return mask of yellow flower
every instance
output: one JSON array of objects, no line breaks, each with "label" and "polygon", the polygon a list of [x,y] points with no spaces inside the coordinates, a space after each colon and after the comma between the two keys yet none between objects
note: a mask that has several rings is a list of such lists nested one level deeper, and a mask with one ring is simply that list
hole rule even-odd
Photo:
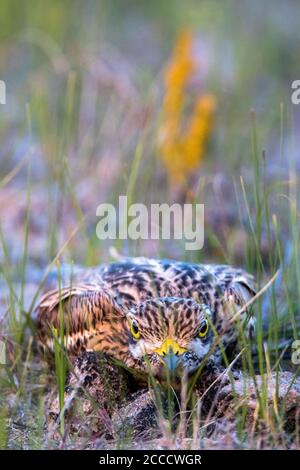
[{"label": "yellow flower", "polygon": [[[159,148],[161,157],[167,171],[169,177],[172,183],[184,183],[189,175],[198,167],[204,155],[206,142],[211,132],[213,125],[213,119],[216,107],[216,101],[213,95],[204,95],[197,98],[195,106],[186,126],[184,126],[183,117],[186,90],[185,89],[188,81],[192,76],[196,69],[197,65],[192,53],[192,44],[193,40],[191,32],[185,31],[178,37],[171,60],[165,71],[164,79],[165,91],[162,110],[162,120],[160,130],[160,137]],[[185,131],[182,130],[186,127]]]}]

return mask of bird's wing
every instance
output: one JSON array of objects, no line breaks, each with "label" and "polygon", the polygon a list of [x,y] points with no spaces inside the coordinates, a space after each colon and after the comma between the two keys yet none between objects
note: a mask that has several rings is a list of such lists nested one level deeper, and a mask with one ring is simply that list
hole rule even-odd
[{"label": "bird's wing", "polygon": [[118,319],[122,320],[125,316],[124,310],[117,302],[113,293],[105,285],[84,284],[51,291],[46,293],[41,299],[37,308],[38,316],[38,330],[39,344],[43,349],[48,348],[53,351],[54,337],[56,333],[59,338],[62,330],[66,348],[73,353],[79,352],[87,347],[90,340],[94,333],[98,334],[106,326]]},{"label": "bird's wing", "polygon": [[120,303],[130,307],[135,304],[142,302],[148,299],[162,297],[171,297],[180,294],[178,286],[170,276],[160,261],[144,258],[131,258],[117,263],[113,263],[105,266],[105,269],[101,272],[103,282],[120,298]]},{"label": "bird's wing", "polygon": [[[211,309],[214,323],[221,328],[223,319],[227,317],[228,312],[233,314],[246,304],[256,293],[256,287],[254,277],[242,269],[224,265],[215,265],[197,264],[167,260],[156,260],[144,258],[133,258],[116,264],[114,268],[113,287],[121,288],[127,283],[134,287],[144,300],[151,297],[164,297],[173,296],[187,298],[193,298],[199,302],[206,304]],[[249,317],[246,310],[240,318],[244,320]],[[123,285],[118,287],[118,282]]]},{"label": "bird's wing", "polygon": [[257,288],[254,277],[243,269],[233,267],[226,265],[205,265],[205,267],[208,271],[212,273],[216,280],[217,284],[221,286],[224,290],[225,296],[234,296],[237,305],[241,306],[246,303],[256,294]]},{"label": "bird's wing", "polygon": [[[240,269],[233,268],[229,266],[211,265],[202,265],[166,260],[157,260],[145,258],[130,258],[119,262],[101,266],[86,271],[76,282],[82,280],[83,284],[77,283],[72,286],[49,292],[42,298],[38,307],[38,329],[40,344],[53,348],[53,328],[58,330],[62,319],[67,340],[67,347],[75,352],[91,344],[93,349],[97,338],[97,347],[104,343],[105,337],[109,337],[110,333],[103,333],[106,328],[110,328],[109,318],[124,319],[126,309],[148,299],[162,297],[174,297],[193,298],[211,307],[214,322],[222,317],[225,304],[233,301],[234,305],[243,306],[255,293],[255,284],[252,276]],[[120,324],[119,332],[122,336],[122,320],[113,322],[114,326]],[[126,343],[124,338],[119,338],[121,342]]]},{"label": "bird's wing", "polygon": [[231,328],[231,322],[234,317],[237,324],[241,321],[244,326],[244,332],[246,336],[253,337],[255,330],[256,321],[250,308],[243,308],[256,293],[256,284],[253,276],[241,269],[232,267],[225,265],[205,265],[206,269],[213,275],[216,282],[214,288],[215,305],[214,310],[214,322],[219,333],[225,330],[227,345],[235,341],[237,334],[237,330],[233,325]]},{"label": "bird's wing", "polygon": [[101,276],[104,282],[116,293],[120,296],[122,303],[138,303],[150,298],[180,296],[186,298],[197,297],[200,301],[212,306],[216,300],[229,295],[235,295],[237,305],[242,305],[255,295],[256,289],[254,278],[244,270],[226,265],[205,265],[180,262],[169,260],[157,260],[140,257],[138,258],[130,258],[101,268]]}]

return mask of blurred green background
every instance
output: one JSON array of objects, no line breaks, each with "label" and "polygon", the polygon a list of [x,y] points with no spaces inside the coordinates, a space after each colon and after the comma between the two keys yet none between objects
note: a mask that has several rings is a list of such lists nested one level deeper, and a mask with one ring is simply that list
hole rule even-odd
[{"label": "blurred green background", "polygon": [[[255,111],[257,150],[260,159],[265,149],[265,179],[270,195],[273,190],[286,192],[290,171],[298,171],[296,158],[299,112],[291,103],[291,83],[300,74],[298,61],[300,12],[297,2],[289,1],[203,1],[158,0],[150,1],[74,1],[2,0],[0,20],[0,78],[7,83],[7,104],[0,107],[0,176],[4,182],[1,186],[0,216],[9,251],[18,260],[23,248],[23,232],[29,178],[31,217],[29,244],[30,260],[41,265],[50,261],[76,224],[86,217],[82,227],[65,252],[65,257],[91,264],[110,257],[95,236],[95,209],[100,202],[114,202],[119,194],[126,194],[130,182],[133,201],[184,201],[185,193],[168,187],[166,171],[159,157],[157,140],[164,89],[164,73],[179,35],[185,29],[193,33],[193,53],[200,66],[187,91],[192,102],[198,93],[213,93],[218,105],[214,124],[204,157],[188,185],[197,193],[198,201],[206,204],[206,244],[201,253],[182,253],[182,247],[162,243],[158,245],[136,243],[118,248],[131,254],[142,253],[199,259],[203,258],[243,263],[248,248],[243,223],[247,225],[249,218],[243,199],[240,176],[244,177],[251,215],[255,209],[253,150],[253,125],[250,110]],[[272,210],[281,214],[284,234],[286,224],[284,202],[275,196]],[[136,156],[137,144],[142,139],[142,156]],[[29,176],[27,158],[32,162]]]},{"label": "blurred green background", "polygon": [[[12,351],[12,367],[7,367],[1,379],[3,405],[0,414],[0,447],[42,447],[43,410],[34,394],[44,393],[40,370],[40,358],[33,354],[35,326],[32,320],[35,305],[46,280],[44,276],[47,265],[53,267],[57,260],[91,265],[115,259],[117,253],[240,265],[252,272],[261,287],[277,272],[276,280],[256,303],[257,332],[257,356],[248,358],[250,374],[263,373],[270,365],[277,371],[283,366],[300,373],[290,362],[290,343],[299,337],[300,270],[299,247],[299,144],[300,106],[291,104],[291,83],[300,78],[299,63],[300,39],[299,35],[300,11],[298,2],[290,0],[207,1],[193,0],[115,0],[111,1],[77,0],[0,0],[0,79],[6,82],[6,105],[0,105],[0,338],[4,338]],[[182,112],[182,133],[186,130],[188,119],[199,96],[212,95],[218,105],[205,147],[196,157],[198,163],[183,185],[171,183],[172,155],[168,167],[163,164],[160,136],[163,125],[163,111],[167,101],[166,74],[183,31],[189,31],[192,36],[192,55],[197,67],[188,80]],[[186,252],[182,241],[123,241],[99,240],[96,236],[96,207],[103,202],[117,203],[119,195],[125,195],[133,202],[158,203],[191,201],[205,204],[205,241],[203,250]],[[12,418],[17,423],[10,434]],[[30,429],[36,429],[36,436],[30,437]],[[10,396],[10,408],[4,401]]]}]

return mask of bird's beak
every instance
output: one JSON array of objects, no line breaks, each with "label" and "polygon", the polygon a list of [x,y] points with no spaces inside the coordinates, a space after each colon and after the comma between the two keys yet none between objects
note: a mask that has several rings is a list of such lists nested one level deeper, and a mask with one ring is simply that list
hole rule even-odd
[{"label": "bird's beak", "polygon": [[156,349],[154,353],[157,353],[162,361],[168,368],[171,372],[175,371],[181,359],[182,354],[188,350],[183,348],[175,341],[168,337],[164,342],[161,347]]}]

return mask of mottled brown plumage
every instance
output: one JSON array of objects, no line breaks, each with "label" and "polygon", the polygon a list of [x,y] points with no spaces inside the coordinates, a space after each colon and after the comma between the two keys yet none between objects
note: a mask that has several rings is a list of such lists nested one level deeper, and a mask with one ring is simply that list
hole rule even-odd
[{"label": "mottled brown plumage", "polygon": [[[242,270],[227,266],[190,264],[166,260],[161,261],[143,258],[134,258],[84,271],[74,275],[68,286],[45,294],[38,307],[38,323],[39,343],[45,350],[53,348],[53,335],[51,328],[59,328],[60,321],[63,317],[66,348],[73,354],[77,355],[86,350],[101,351],[132,368],[145,371],[149,366],[155,375],[160,375],[165,365],[175,368],[184,368],[190,372],[196,369],[209,353],[212,363],[220,362],[221,353],[218,346],[211,353],[210,348],[216,335],[222,336],[222,342],[225,348],[234,348],[238,335],[235,322],[230,323],[233,314],[255,294],[253,277]],[[246,311],[238,317],[238,321],[248,332],[254,321],[249,322]]]}]

